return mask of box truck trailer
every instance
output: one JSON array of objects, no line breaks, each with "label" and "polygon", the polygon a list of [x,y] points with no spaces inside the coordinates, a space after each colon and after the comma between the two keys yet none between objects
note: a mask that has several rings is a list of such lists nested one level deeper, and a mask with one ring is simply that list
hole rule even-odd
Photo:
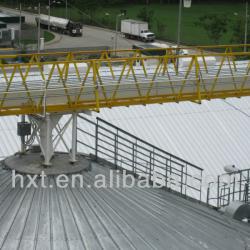
[{"label": "box truck trailer", "polygon": [[125,36],[126,38],[137,39],[146,42],[151,41],[151,42],[155,40],[155,34],[148,30],[148,23],[146,22],[135,20],[130,19],[126,19],[121,21],[121,31]]}]

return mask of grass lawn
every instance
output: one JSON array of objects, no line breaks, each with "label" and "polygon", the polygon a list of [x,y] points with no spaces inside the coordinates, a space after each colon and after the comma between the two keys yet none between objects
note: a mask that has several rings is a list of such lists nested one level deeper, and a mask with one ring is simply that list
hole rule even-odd
[{"label": "grass lawn", "polygon": [[[202,15],[210,13],[215,13],[221,15],[225,15],[229,18],[228,31],[220,41],[220,44],[229,44],[232,36],[231,27],[237,18],[242,16],[244,18],[245,5],[240,3],[232,4],[220,4],[193,4],[191,8],[183,8],[181,40],[181,42],[187,44],[197,44],[201,45],[208,44],[212,44],[203,28],[195,26],[194,23]],[[148,9],[154,11],[153,17],[154,21],[151,30],[156,33],[158,38],[170,41],[176,41],[176,37],[178,13],[178,5],[168,4],[151,4]],[[122,9],[126,9],[128,18],[138,19],[137,16],[138,12],[146,5],[122,5],[109,7],[100,8],[95,11],[93,15],[93,19],[92,23],[99,26],[115,28],[115,22],[116,16],[120,11]],[[89,23],[89,18],[76,8],[69,9],[70,18],[74,20],[81,21],[84,23]],[[57,16],[65,16],[65,12],[64,8],[52,8],[51,13]],[[157,19],[165,28],[164,32],[160,32],[157,28],[157,23]],[[238,12],[238,17],[233,14]],[[105,13],[109,13],[108,17]]]},{"label": "grass lawn", "polygon": [[[45,42],[48,42],[54,39],[55,35],[52,33],[45,30],[44,33]],[[37,44],[37,39],[25,38],[22,39],[22,44],[26,45],[33,44]]]},{"label": "grass lawn", "polygon": [[55,37],[55,35],[54,34],[50,32],[45,30],[44,32],[44,36],[45,42],[48,42],[54,39]]}]

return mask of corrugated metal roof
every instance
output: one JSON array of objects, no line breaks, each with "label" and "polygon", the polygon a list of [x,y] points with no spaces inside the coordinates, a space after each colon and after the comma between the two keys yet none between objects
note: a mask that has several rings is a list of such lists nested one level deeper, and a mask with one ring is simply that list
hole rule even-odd
[{"label": "corrugated metal roof", "polygon": [[18,118],[15,116],[11,116],[7,117],[1,117],[0,120],[0,158],[3,158],[9,155],[11,155],[19,151],[20,147],[20,140],[17,135],[17,124]]},{"label": "corrugated metal roof", "polygon": [[[204,101],[202,105],[186,102],[177,104],[173,103],[158,105],[124,107],[109,109],[102,109],[99,114],[93,112],[93,117],[98,116],[151,143],[204,169],[204,176],[207,182],[213,180],[220,174],[224,173],[223,166],[230,164],[234,164],[241,169],[249,168],[250,158],[249,150],[250,146],[250,97],[238,98],[223,100]],[[0,148],[0,157],[11,155],[19,150],[19,139],[16,134],[16,127],[17,117],[0,117],[0,127],[1,131],[0,136],[1,141]],[[71,140],[71,133],[69,129],[65,135],[69,144]],[[82,123],[78,125],[87,130],[89,129],[87,123]],[[62,144],[60,150],[66,150]],[[79,151],[86,150],[79,146]],[[204,193],[203,199],[207,198]]]},{"label": "corrugated metal roof", "polygon": [[186,102],[177,104],[173,103],[160,105],[138,106],[126,108],[103,109],[98,116],[157,146],[200,167],[204,168],[206,176],[214,177],[224,172],[223,166],[230,164],[234,164],[241,169],[249,168],[250,158],[249,150],[250,146],[250,97],[246,97],[238,99],[234,98],[223,100],[203,101],[202,105]]},{"label": "corrugated metal roof", "polygon": [[[84,189],[78,187],[61,189],[54,187],[55,179],[51,177],[46,184],[52,184],[53,188],[41,189],[40,180],[37,180],[38,188],[33,187],[25,189],[11,188],[10,172],[0,169],[0,249],[8,250],[17,249],[40,249],[45,250],[56,249],[60,250],[69,249],[108,249],[157,249],[192,250],[196,249],[243,250],[250,248],[250,227],[225,217],[213,210],[196,203],[189,201],[163,190],[150,188],[144,189],[136,187],[128,189],[116,188],[98,189],[93,187],[93,182],[97,174],[105,174],[109,183],[109,169],[95,164],[90,172],[83,172],[84,180]],[[93,188],[86,188],[89,184]]]}]

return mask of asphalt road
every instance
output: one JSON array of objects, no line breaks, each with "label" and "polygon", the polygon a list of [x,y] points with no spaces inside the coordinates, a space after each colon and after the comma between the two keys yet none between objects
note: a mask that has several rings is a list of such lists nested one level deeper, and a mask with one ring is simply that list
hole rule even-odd
[{"label": "asphalt road", "polygon": [[[110,48],[114,48],[115,35],[115,31],[100,28],[92,26],[83,26],[83,37],[72,37],[55,33],[56,37],[55,41],[50,42],[44,45],[46,49],[53,48],[65,48],[84,47],[109,46]],[[131,49],[133,44],[141,44],[144,42],[133,40],[125,39],[119,34],[118,36],[117,49]],[[35,18],[36,15],[28,12],[23,12],[26,18],[26,23],[36,25]],[[17,10],[1,7],[0,9],[6,12],[15,14],[19,14],[19,11]]]},{"label": "asphalt road", "polygon": [[[47,45],[46,44],[46,48],[65,48],[76,47],[105,46],[109,46],[110,48],[114,48],[115,34],[116,33],[111,30],[101,29],[96,27],[88,26],[84,26],[83,29],[83,33],[82,37],[72,37],[65,35],[61,35],[60,33],[61,38],[58,42]],[[126,39],[122,38],[120,34],[118,36],[117,48],[123,49],[127,49],[132,47],[133,44],[137,44],[142,42],[140,42]]]}]

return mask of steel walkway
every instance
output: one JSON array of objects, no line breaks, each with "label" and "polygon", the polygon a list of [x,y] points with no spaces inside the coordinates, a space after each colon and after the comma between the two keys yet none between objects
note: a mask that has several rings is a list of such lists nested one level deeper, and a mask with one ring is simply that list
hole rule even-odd
[{"label": "steel walkway", "polygon": [[48,112],[62,112],[88,110],[99,110],[100,108],[170,102],[193,101],[199,103],[203,100],[210,100],[216,98],[238,97],[250,95],[250,86],[249,73],[250,69],[249,52],[243,52],[244,45],[228,46],[189,48],[191,55],[176,55],[176,49],[123,50],[117,51],[83,51],[14,55],[0,55],[0,111],[0,115],[33,114]]}]

